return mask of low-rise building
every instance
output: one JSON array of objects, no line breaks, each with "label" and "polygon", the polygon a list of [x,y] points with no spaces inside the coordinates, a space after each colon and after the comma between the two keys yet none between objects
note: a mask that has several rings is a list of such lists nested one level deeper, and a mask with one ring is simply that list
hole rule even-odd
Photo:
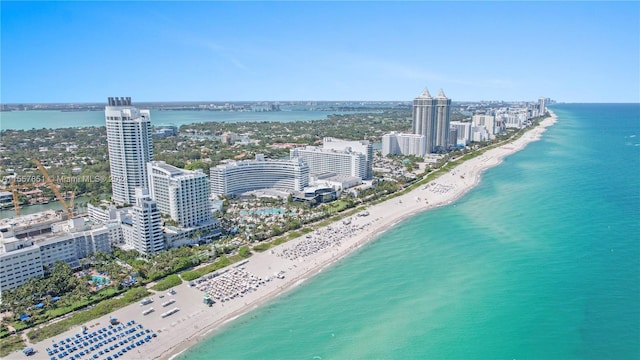
[{"label": "low-rise building", "polygon": [[67,263],[72,267],[79,267],[81,259],[88,257],[99,251],[107,253],[111,253],[111,246],[108,229],[104,226],[93,226],[90,221],[86,221],[82,218],[76,218],[61,222],[48,224],[49,231],[39,230],[35,232],[24,231],[24,228],[16,228],[19,232],[11,231],[12,236],[3,236],[0,240],[0,297],[3,290],[13,289],[25,283],[28,279],[44,275],[46,268],[50,269],[56,261],[62,261]]}]

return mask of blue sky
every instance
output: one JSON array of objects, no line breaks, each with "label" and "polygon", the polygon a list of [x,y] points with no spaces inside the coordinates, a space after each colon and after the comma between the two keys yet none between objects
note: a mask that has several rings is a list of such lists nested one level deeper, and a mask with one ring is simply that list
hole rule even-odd
[{"label": "blue sky", "polygon": [[104,102],[108,96],[130,96],[136,101],[332,100],[411,100],[426,86],[435,94],[441,88],[454,100],[534,100],[543,95],[564,102],[640,102],[640,2],[230,2],[1,2],[0,101],[4,103],[27,102]]}]

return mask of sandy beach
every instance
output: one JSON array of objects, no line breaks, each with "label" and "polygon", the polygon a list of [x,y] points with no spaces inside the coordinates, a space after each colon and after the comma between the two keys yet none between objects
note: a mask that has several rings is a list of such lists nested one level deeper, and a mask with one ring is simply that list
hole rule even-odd
[{"label": "sandy beach", "polygon": [[[365,211],[268,250],[262,253],[256,253],[246,261],[226,267],[195,286],[190,286],[186,282],[174,288],[176,294],[157,293],[150,297],[154,302],[145,305],[133,304],[86,324],[89,333],[108,327],[110,315],[124,323],[134,320],[140,329],[156,336],[118,356],[117,359],[168,359],[183,351],[222,327],[226,323],[251,310],[298,286],[307,279],[377,237],[383,232],[400,221],[419,212],[452,203],[476,185],[479,181],[483,171],[500,163],[505,157],[522,149],[530,142],[538,140],[547,127],[555,123],[557,118],[551,111],[551,116],[516,140],[490,150],[482,155],[467,161],[433,181],[403,195],[369,207]],[[54,338],[30,345],[37,353],[30,358],[51,359],[46,350],[66,338],[73,338],[82,330],[78,327]],[[96,359],[112,358],[130,343],[118,344],[124,337],[117,337],[114,330],[115,341],[108,343],[119,345],[108,352],[96,349],[81,356],[80,359],[94,359],[93,355],[103,351]],[[215,302],[212,306],[206,305],[202,298],[208,293]],[[6,359],[24,359],[22,352],[14,352]],[[164,313],[177,308],[176,313],[163,317]],[[153,307],[153,312],[143,316],[143,311]],[[84,346],[73,353],[79,353],[88,347]],[[170,300],[174,300],[170,305],[162,306]]]}]

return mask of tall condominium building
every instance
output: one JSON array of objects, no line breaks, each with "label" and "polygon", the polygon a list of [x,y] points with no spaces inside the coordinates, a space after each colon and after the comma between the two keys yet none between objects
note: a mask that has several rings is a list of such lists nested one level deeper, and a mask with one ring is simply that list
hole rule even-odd
[{"label": "tall condominium building", "polygon": [[538,105],[539,115],[542,116],[546,113],[546,101],[547,99],[543,97],[540,97],[538,101]]},{"label": "tall condominium building", "polygon": [[398,155],[404,155],[423,156],[426,151],[426,139],[424,135],[414,134],[393,133],[386,134],[382,136],[382,155],[385,156],[389,154]]},{"label": "tall condominium building", "polygon": [[365,155],[366,167],[366,174],[361,179],[371,179],[373,175],[373,148],[371,143],[367,140],[351,141],[328,137],[324,137],[323,140],[322,149],[328,150],[348,152],[360,153]]},{"label": "tall condominium building", "polygon": [[140,187],[146,187],[148,182],[146,163],[153,160],[153,150],[149,110],[139,110],[131,105],[131,98],[110,98],[105,109],[105,114],[109,157],[113,195],[112,196],[113,201],[118,204],[132,204],[135,199],[135,188]]},{"label": "tall condominium building", "polygon": [[356,152],[340,150],[325,149],[312,146],[308,146],[291,149],[290,154],[290,158],[301,158],[309,167],[310,173],[316,175],[327,173],[333,173],[337,175],[353,176],[362,179],[367,179],[368,173],[366,156],[360,152]]},{"label": "tall condominium building", "polygon": [[426,147],[426,153],[430,153],[447,149],[449,142],[450,109],[451,100],[447,98],[441,89],[438,94],[434,99],[430,94],[427,88],[413,101],[413,134],[425,135]]},{"label": "tall condominium building", "polygon": [[239,161],[217,166],[210,169],[211,193],[215,195],[234,194],[238,194],[249,191],[268,188],[278,188],[298,191],[302,191],[309,184],[309,167],[300,159],[296,158],[289,160],[265,160],[263,155],[258,154],[255,160]]},{"label": "tall condominium building", "polygon": [[158,209],[162,214],[166,214],[179,223],[179,227],[192,227],[204,222],[211,220],[210,184],[206,175],[201,171],[189,171],[172,166],[160,161],[147,162],[147,171],[149,178],[149,187],[150,196],[156,201]]},{"label": "tall condominium building", "polygon": [[132,225],[131,232],[126,232],[125,241],[131,247],[143,254],[152,254],[161,251],[165,249],[164,238],[161,223],[161,215],[156,202],[150,198],[147,188],[137,188],[135,196],[135,206],[132,207]]},{"label": "tall condominium building", "polygon": [[434,100],[426,87],[421,94],[413,100],[413,134],[423,135],[425,139],[426,152],[431,153],[435,147],[435,127],[436,125],[434,107]]},{"label": "tall condominium building", "polygon": [[441,88],[435,99],[435,114],[436,124],[435,149],[436,151],[441,150],[447,150],[449,145],[450,129],[451,100],[446,97],[442,89]]}]

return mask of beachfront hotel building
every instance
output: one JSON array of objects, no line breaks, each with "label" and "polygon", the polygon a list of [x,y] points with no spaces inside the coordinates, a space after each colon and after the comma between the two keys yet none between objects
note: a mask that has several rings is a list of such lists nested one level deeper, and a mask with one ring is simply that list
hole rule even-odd
[{"label": "beachfront hotel building", "polygon": [[352,141],[339,139],[330,137],[323,137],[322,150],[352,153],[362,153],[365,157],[365,174],[360,178],[365,179],[371,179],[373,175],[373,148],[371,143],[366,140]]},{"label": "beachfront hotel building", "polygon": [[309,146],[294,148],[290,150],[290,159],[301,158],[309,167],[310,174],[317,175],[328,173],[333,173],[337,175],[356,177],[362,179],[371,179],[373,173],[372,168],[372,162],[373,156],[372,145],[367,141],[348,141],[331,138],[323,138],[323,147]]},{"label": "beachfront hotel building", "polygon": [[1,239],[0,250],[0,303],[3,291],[14,289],[23,284],[32,278],[44,276],[44,269],[41,262],[41,253],[39,247],[33,243],[35,241],[26,239],[20,240],[15,238]]},{"label": "beachfront hotel building", "polygon": [[395,155],[404,155],[423,156],[426,151],[426,139],[424,135],[416,134],[410,134],[391,132],[393,133],[386,134],[382,136],[382,147],[381,151],[383,156],[386,156],[390,154]]},{"label": "beachfront hotel building", "polygon": [[[3,291],[16,288],[32,278],[44,276],[46,268],[51,268],[57,260],[68,263],[71,267],[76,268],[80,266],[80,260],[94,254],[99,251],[107,253],[111,253],[111,246],[108,228],[101,226],[93,226],[81,218],[62,221],[56,216],[50,216],[52,212],[46,212],[9,219],[0,223],[0,300]],[[49,222],[57,218],[58,222]]]},{"label": "beachfront hotel building", "polygon": [[456,138],[450,141],[456,145],[454,146],[463,147],[468,145],[471,140],[471,133],[472,123],[470,122],[451,121],[450,124],[451,128],[456,128]]},{"label": "beachfront hotel building", "polygon": [[337,175],[343,175],[356,177],[361,179],[365,179],[367,175],[367,163],[365,155],[361,153],[357,153],[346,151],[328,150],[312,146],[290,149],[290,157],[302,159],[308,165],[310,173],[314,175],[329,173],[333,173]]},{"label": "beachfront hotel building", "polygon": [[491,139],[495,138],[496,133],[499,133],[496,128],[496,120],[494,115],[479,114],[481,115],[473,115],[472,120],[472,126],[477,127],[484,127],[487,131]]},{"label": "beachfront hotel building", "polygon": [[117,204],[133,204],[135,199],[135,189],[139,187],[146,187],[148,182],[146,163],[153,160],[153,150],[149,110],[139,110],[131,105],[131,98],[117,98],[108,97],[108,104],[105,108],[105,116],[112,188],[112,199]]},{"label": "beachfront hotel building", "polygon": [[295,158],[288,160],[266,160],[263,155],[257,154],[255,160],[236,161],[225,164],[219,165],[210,169],[211,192],[214,195],[222,195],[239,194],[250,191],[261,189],[274,188],[298,191],[302,191],[309,184],[309,167],[300,158]]},{"label": "beachfront hotel building", "polygon": [[208,178],[201,170],[195,171],[184,170],[167,164],[161,161],[153,161],[146,164],[149,178],[149,194],[156,201],[159,211],[163,214],[169,215],[173,220],[177,221],[180,227],[192,227],[204,222],[210,221],[212,213],[210,198],[210,186]]},{"label": "beachfront hotel building", "polygon": [[471,131],[471,141],[474,142],[483,142],[488,141],[491,139],[491,135],[485,126],[472,126]]},{"label": "beachfront hotel building", "polygon": [[500,121],[504,124],[505,128],[511,128],[520,129],[526,126],[530,117],[528,109],[500,109],[496,114],[496,120]]},{"label": "beachfront hotel building", "polygon": [[429,91],[425,88],[423,92],[413,101],[413,123],[412,128],[414,134],[424,135],[426,143],[426,153],[432,153],[447,150],[449,143],[451,100],[447,98],[441,89],[435,98],[430,95]]}]

